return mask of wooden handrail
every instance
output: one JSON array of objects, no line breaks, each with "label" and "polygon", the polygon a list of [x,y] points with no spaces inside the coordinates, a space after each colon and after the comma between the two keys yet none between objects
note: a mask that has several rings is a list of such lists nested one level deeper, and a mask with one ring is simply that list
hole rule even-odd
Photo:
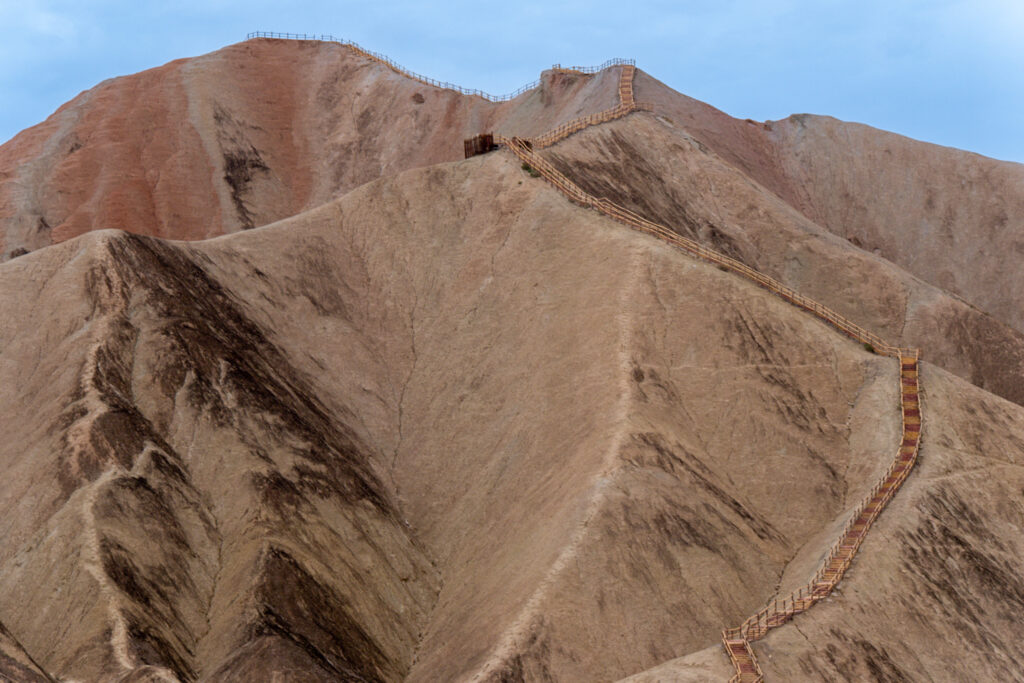
[{"label": "wooden handrail", "polygon": [[[742,638],[748,642],[762,638],[772,629],[782,625],[831,593],[847,571],[872,525],[906,479],[916,462],[919,450],[922,427],[921,418],[919,353],[917,349],[909,349],[899,356],[900,368],[899,378],[902,425],[902,439],[895,458],[879,481],[857,507],[811,581],[783,598],[776,598],[745,621],[739,628],[723,630],[723,641],[728,649],[730,643]],[[915,420],[908,422],[910,416]]]},{"label": "wooden handrail", "polygon": [[635,66],[635,59],[613,58],[608,60],[600,65],[596,66],[579,66],[563,67],[559,64],[553,65],[552,70],[568,72],[575,72],[585,74],[590,74],[597,73],[612,66],[621,65]]},{"label": "wooden handrail", "polygon": [[[507,94],[493,95],[481,90],[465,88],[456,84],[431,78],[412,71],[395,62],[384,54],[369,50],[352,41],[324,34],[301,34],[255,31],[247,34],[246,40],[263,38],[337,43],[350,49],[364,57],[381,64],[401,75],[429,86],[453,90],[465,95],[476,96],[492,102],[509,101],[530,90],[537,88],[541,82],[539,78]],[[567,71],[588,74],[597,73],[615,65],[635,65],[635,59],[612,58],[597,66],[584,66],[562,67],[556,63],[551,69],[557,71]]]},{"label": "wooden handrail", "polygon": [[[560,141],[583,129],[623,117],[635,111],[652,111],[654,106],[649,103],[638,103],[634,101],[632,85],[635,73],[635,66],[633,60],[610,60],[600,67],[605,68],[614,65],[621,65],[619,84],[619,102],[616,106],[606,110],[573,119],[529,140],[532,149],[543,149]],[[588,72],[579,67],[572,67],[572,71]]]},{"label": "wooden handrail", "polygon": [[862,343],[871,345],[878,354],[897,357],[905,350],[887,343],[878,335],[868,331],[840,314],[805,296],[776,280],[755,270],[735,259],[712,250],[691,239],[679,235],[667,227],[643,218],[605,198],[595,198],[571,181],[520,138],[512,138],[496,135],[495,140],[499,145],[504,145],[524,162],[536,170],[564,194],[578,203],[591,207],[608,216],[629,226],[654,235],[684,251],[746,277],[791,303],[812,313],[817,317]]}]

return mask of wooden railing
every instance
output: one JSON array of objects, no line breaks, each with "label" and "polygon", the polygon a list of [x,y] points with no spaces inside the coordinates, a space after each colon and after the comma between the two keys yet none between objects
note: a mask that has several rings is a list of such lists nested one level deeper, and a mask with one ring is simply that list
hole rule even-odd
[{"label": "wooden railing", "polygon": [[564,67],[559,64],[552,65],[552,70],[570,72],[574,72],[586,74],[593,74],[604,70],[612,66],[621,65],[626,65],[635,67],[635,59],[613,58],[597,66],[574,66]]},{"label": "wooden railing", "polygon": [[782,625],[829,595],[841,580],[876,519],[907,478],[917,459],[922,431],[918,355],[914,353],[900,358],[900,390],[902,421],[902,440],[896,456],[887,471],[854,512],[814,577],[809,583],[782,599],[775,599],[748,619],[739,627],[723,631],[723,643],[738,673],[731,679],[732,683],[754,683],[764,679],[758,668],[756,676],[750,672],[749,662],[756,664],[750,642],[764,637],[771,629]]},{"label": "wooden railing", "polygon": [[[360,55],[383,65],[401,75],[429,86],[456,91],[464,95],[477,96],[492,102],[501,102],[511,100],[526,92],[539,87],[541,80],[535,80],[509,93],[501,95],[494,95],[478,89],[469,89],[453,83],[438,80],[409,70],[383,54],[366,49],[355,42],[325,34],[299,34],[256,31],[247,34],[247,39],[264,38],[295,40],[308,40],[337,43],[349,48]],[[552,67],[553,70],[575,72],[586,74],[596,73],[611,66],[622,64],[634,65],[635,61],[631,59],[613,58],[601,65],[590,67],[583,66],[563,67],[557,64]]]},{"label": "wooden railing", "polygon": [[525,163],[533,168],[571,200],[581,205],[595,209],[603,214],[640,231],[653,235],[692,255],[747,278],[796,306],[814,315],[854,339],[869,346],[878,354],[897,357],[903,354],[916,352],[888,344],[878,335],[865,329],[836,312],[774,279],[755,270],[735,259],[708,248],[698,242],[680,235],[665,226],[648,220],[604,198],[595,198],[570,180],[530,146],[531,140],[496,135],[494,139],[497,144],[504,145]]},{"label": "wooden railing", "polygon": [[629,106],[619,105],[613,108],[571,120],[531,140],[537,149],[548,147],[564,139],[577,132],[586,128],[620,118],[638,110],[648,111],[652,110],[652,105],[645,103],[633,103]]},{"label": "wooden railing", "polygon": [[883,476],[856,508],[811,581],[785,597],[774,599],[736,628],[722,631],[723,644],[736,672],[729,683],[758,683],[765,678],[750,644],[831,594],[849,568],[869,529],[908,476],[918,457],[922,424],[919,377],[919,350],[895,346],[836,312],[738,261],[682,236],[665,226],[646,219],[604,198],[595,198],[573,182],[536,151],[586,127],[623,116],[641,107],[633,102],[633,65],[624,65],[619,88],[620,103],[616,108],[570,122],[535,139],[495,136],[495,142],[505,147],[572,201],[595,210],[634,229],[652,235],[694,256],[742,276],[813,315],[877,353],[900,359],[901,443],[896,456]]},{"label": "wooden railing", "polygon": [[[611,60],[601,67],[606,68],[612,65],[622,65],[620,76],[618,92],[619,96],[619,102],[615,107],[599,112],[571,120],[537,137],[530,139],[533,148],[541,149],[552,145],[583,129],[623,117],[635,111],[651,111],[654,107],[648,103],[638,103],[634,101],[632,85],[635,73],[635,66],[632,60]],[[573,70],[579,70],[581,67],[573,67]]]}]

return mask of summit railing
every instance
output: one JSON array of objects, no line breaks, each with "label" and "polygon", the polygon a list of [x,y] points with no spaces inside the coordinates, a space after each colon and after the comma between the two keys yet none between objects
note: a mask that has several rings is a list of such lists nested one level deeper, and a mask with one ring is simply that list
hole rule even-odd
[{"label": "summit railing", "polygon": [[[256,31],[247,34],[246,40],[261,38],[306,41],[331,42],[345,46],[362,55],[385,66],[399,74],[429,86],[456,91],[464,95],[477,96],[491,102],[503,102],[511,100],[540,86],[541,81],[537,79],[518,88],[510,93],[495,95],[479,89],[469,89],[454,83],[438,80],[411,70],[399,64],[384,54],[367,49],[355,42],[328,34],[285,33]],[[556,64],[551,69],[558,71],[591,74],[618,64],[636,64],[634,59],[613,58],[601,65],[593,67],[581,66],[564,67]]]}]

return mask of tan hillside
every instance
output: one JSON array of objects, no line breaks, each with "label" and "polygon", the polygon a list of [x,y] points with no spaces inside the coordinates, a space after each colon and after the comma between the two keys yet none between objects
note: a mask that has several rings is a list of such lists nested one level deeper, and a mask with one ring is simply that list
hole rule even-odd
[{"label": "tan hillside", "polygon": [[[886,363],[752,287],[569,205],[502,155],[375,182],[339,202],[266,230],[186,249],[106,232],[13,261],[3,268],[27,308],[37,310],[40,293],[23,291],[26,267],[67,292],[75,279],[102,278],[98,298],[63,304],[83,322],[64,332],[81,351],[77,363],[39,343],[62,335],[43,326],[31,343],[52,363],[81,369],[64,390],[51,381],[40,387],[39,405],[72,405],[72,415],[19,414],[17,403],[3,410],[6,418],[50,432],[57,423],[58,444],[22,465],[17,477],[43,504],[18,518],[0,580],[0,596],[34,595],[0,608],[29,649],[43,650],[71,609],[81,623],[66,652],[49,651],[43,665],[62,674],[89,678],[118,671],[127,663],[161,665],[184,677],[246,670],[248,653],[263,663],[280,648],[275,629],[314,628],[276,603],[295,599],[261,589],[287,580],[309,603],[334,610],[358,598],[351,617],[382,655],[373,668],[387,680],[407,672],[412,680],[454,677],[512,661],[509,643],[570,606],[579,613],[608,614],[585,639],[568,633],[559,647],[584,657],[590,643],[642,622],[646,655],[624,640],[586,672],[557,661],[542,664],[557,675],[621,674],[713,641],[718,624],[740,617],[769,595],[789,553],[823,530],[878,464],[851,467],[850,459],[885,453],[896,427],[851,435],[847,422],[891,403]],[[746,392],[755,393],[763,415],[722,438],[738,464],[752,455],[751,442],[768,438],[778,445],[768,461],[739,479],[709,446],[719,428],[704,417]],[[789,485],[820,492],[784,514],[770,513],[772,492],[758,487],[772,461],[806,462],[810,476]],[[149,536],[162,530],[189,552],[137,561]],[[708,350],[681,354],[663,346],[665,338],[685,338],[699,328]],[[483,205],[450,190],[468,183],[505,201]],[[582,568],[599,576],[626,559],[626,565],[586,592],[577,586]],[[402,611],[370,632],[363,619],[380,619],[397,588]],[[105,639],[112,609],[124,614],[126,640]],[[53,582],[72,586],[81,603],[49,602]],[[649,591],[682,591],[693,581],[691,600],[667,605]],[[332,612],[325,643],[352,639]],[[322,576],[340,563],[361,567],[360,579]],[[813,396],[787,388],[795,374],[820,384]],[[421,638],[415,664],[397,629]],[[698,292],[709,277],[721,292],[717,306]],[[357,550],[360,528],[383,557]],[[635,526],[630,544],[612,547],[607,540]],[[676,627],[678,609],[693,611],[693,627]],[[720,602],[706,605],[696,587],[720,593]],[[822,361],[808,334],[832,348]],[[415,209],[416,222],[401,221],[397,207]],[[735,581],[751,586],[742,596],[728,594]],[[537,638],[566,630],[555,620]],[[25,386],[31,378],[14,375],[4,385]],[[693,417],[683,425],[671,417],[681,410]],[[562,348],[578,349],[566,368]],[[381,597],[367,600],[368,580]],[[247,646],[251,632],[270,632]]]},{"label": "tan hillside", "polygon": [[0,675],[9,680],[14,680],[38,682],[46,682],[53,680],[43,672],[4,626],[0,623]]},{"label": "tan hillside", "polygon": [[[260,39],[100,85],[0,148],[0,219],[5,251],[31,250],[0,265],[0,467],[0,677],[18,681],[725,681],[736,673],[721,638],[774,598],[808,585],[905,450],[914,456],[847,568],[812,604],[765,633],[743,632],[744,647],[770,680],[1012,680],[1021,676],[1021,533],[1024,451],[1023,339],[997,277],[975,283],[970,271],[1011,261],[957,260],[929,242],[921,264],[890,252],[902,228],[880,234],[878,250],[835,227],[846,207],[820,157],[840,149],[827,164],[848,163],[851,198],[872,182],[857,165],[890,138],[798,135],[735,120],[667,89],[627,64],[588,74],[552,69],[537,88],[503,104],[424,85],[338,44]],[[618,220],[607,199],[740,261],[700,259]],[[875,353],[836,328],[860,325],[901,347],[921,346],[925,364]],[[533,136],[605,109],[599,123],[537,151],[500,135]],[[848,318],[833,325],[777,296],[788,285]],[[462,161],[463,137],[494,130],[508,148]],[[943,187],[956,188],[959,153],[931,148]],[[898,209],[895,194],[847,230],[864,230]],[[742,274],[748,265],[780,281],[760,287]],[[975,187],[977,206],[1009,181]],[[903,141],[901,164],[915,166],[914,143]],[[928,275],[941,266],[957,273],[951,282]],[[959,227],[980,216],[967,203]]]},{"label": "tan hillside", "polygon": [[[1024,603],[1024,582],[1016,568],[1024,545],[1020,524],[1024,509],[1020,495],[1024,488],[1024,410],[927,365],[924,375],[930,432],[917,470],[881,517],[835,597],[774,632],[759,644],[759,660],[769,680],[921,680],[944,681],[981,680],[1016,680],[1021,677],[1020,610]],[[722,680],[731,673],[717,647],[677,659],[627,679],[632,682]]]},{"label": "tan hillside", "polygon": [[[1024,401],[1024,325],[1014,311],[1023,310],[1013,275],[1022,237],[1024,168],[819,117],[799,117],[764,125],[735,119],[673,91],[642,72],[636,72],[636,99],[653,103],[656,111],[585,132],[595,138],[620,137],[580,157],[582,143],[565,142],[556,154],[585,164],[584,186],[677,229],[694,234],[893,339],[929,348],[931,359],[973,383],[1019,403]],[[483,130],[533,136],[571,118],[615,106],[615,67],[592,76],[560,71],[544,72],[540,87],[501,104],[421,84],[337,43],[257,39],[102,84],[78,97],[45,122],[0,147],[0,240],[8,257],[94,229],[114,228],[175,239],[199,239],[269,223],[322,204],[374,178],[461,157],[461,139]],[[806,252],[812,246],[830,252],[829,264]],[[708,176],[724,180],[725,191],[710,187]],[[831,282],[837,267],[845,282],[839,288]]]}]

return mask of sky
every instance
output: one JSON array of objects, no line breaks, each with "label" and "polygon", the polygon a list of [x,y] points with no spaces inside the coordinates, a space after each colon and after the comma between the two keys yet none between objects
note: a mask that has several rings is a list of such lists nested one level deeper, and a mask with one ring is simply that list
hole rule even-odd
[{"label": "sky", "polygon": [[245,39],[251,30],[332,34],[385,54],[410,69],[436,78],[495,93],[511,92],[553,64],[590,65],[615,57],[635,57],[637,66],[678,91],[701,100],[739,118],[778,120],[794,113],[824,114],[1000,159],[1024,162],[1024,0],[770,0],[713,0],[463,1],[318,0],[288,3],[277,0],[0,0],[0,142],[45,119],[63,103],[105,79],[154,67],[174,59],[202,54]]}]

